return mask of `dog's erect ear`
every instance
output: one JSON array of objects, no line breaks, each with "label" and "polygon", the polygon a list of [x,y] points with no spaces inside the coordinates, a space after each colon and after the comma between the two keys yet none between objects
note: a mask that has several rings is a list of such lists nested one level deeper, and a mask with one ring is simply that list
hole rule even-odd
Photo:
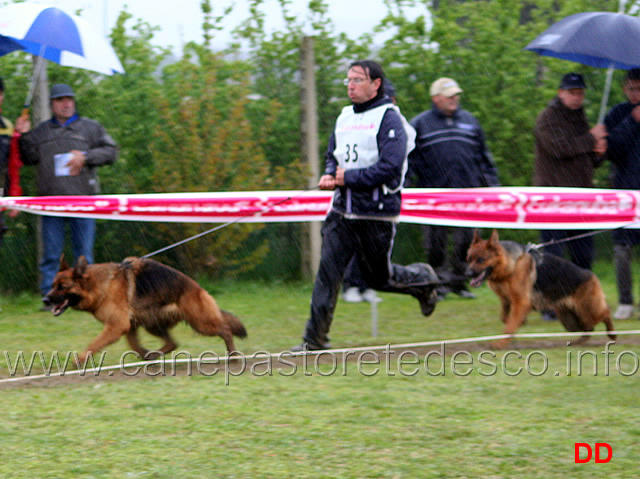
[{"label": "dog's erect ear", "polygon": [[499,243],[499,237],[498,233],[496,229],[494,229],[490,237],[489,242],[492,245],[497,246]]},{"label": "dog's erect ear", "polygon": [[76,277],[81,277],[85,274],[88,263],[84,255],[83,255],[79,257],[73,270],[73,276]]},{"label": "dog's erect ear", "polygon": [[66,261],[64,257],[64,254],[61,254],[59,261],[59,271],[63,271],[69,269],[69,266]]},{"label": "dog's erect ear", "polygon": [[482,240],[482,239],[477,228],[476,229],[475,227],[474,232],[472,243],[476,243]]}]

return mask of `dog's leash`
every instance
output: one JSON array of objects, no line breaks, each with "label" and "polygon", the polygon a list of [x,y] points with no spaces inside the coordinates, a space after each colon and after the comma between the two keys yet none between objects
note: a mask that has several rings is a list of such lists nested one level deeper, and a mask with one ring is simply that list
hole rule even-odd
[{"label": "dog's leash", "polygon": [[598,230],[580,234],[578,235],[560,239],[558,240],[554,239],[544,243],[528,243],[526,246],[526,251],[536,251],[547,246],[555,244],[559,244],[600,234],[611,231],[615,231],[620,229],[624,229],[637,224],[640,224],[640,221],[631,223],[615,228]]},{"label": "dog's leash", "polygon": [[302,190],[299,194],[285,198],[265,207],[258,211],[240,217],[228,222],[192,236],[142,256],[141,258],[146,259],[197,239],[222,229],[229,226],[240,222],[251,217],[269,212],[273,208],[288,201],[290,201],[299,197],[310,191],[313,191],[319,189],[319,185]]},{"label": "dog's leash", "polygon": [[[319,189],[319,185],[302,190],[299,194],[287,197],[263,208],[259,211],[248,214],[212,228],[159,249],[140,257],[146,259],[197,239],[217,231],[251,217],[268,212],[273,208],[279,205],[297,198],[308,192]],[[467,278],[461,277],[441,278],[436,275],[438,280],[415,283],[408,284],[411,287],[448,285],[455,281]]]}]

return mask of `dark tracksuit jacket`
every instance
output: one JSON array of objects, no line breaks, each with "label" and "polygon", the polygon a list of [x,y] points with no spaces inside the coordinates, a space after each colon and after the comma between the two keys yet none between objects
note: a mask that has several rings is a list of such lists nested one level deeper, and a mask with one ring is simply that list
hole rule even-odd
[{"label": "dark tracksuit jacket", "polygon": [[[636,122],[631,115],[632,109],[636,106],[628,102],[615,105],[607,115],[604,121],[608,133],[607,140],[608,146],[606,156],[612,163],[613,187],[617,189],[627,189],[640,190],[640,122]],[[618,229],[613,232],[614,241],[619,244],[640,244],[640,230],[634,229]]]},{"label": "dark tracksuit jacket", "polygon": [[[423,269],[410,266],[401,266],[391,263],[391,251],[401,204],[401,188],[406,167],[407,149],[407,131],[401,115],[395,109],[387,109],[376,132],[377,160],[368,167],[347,169],[345,173],[345,186],[338,188],[335,192],[331,209],[322,226],[322,254],[311,300],[310,317],[307,322],[303,339],[313,347],[325,347],[328,343],[328,335],[340,287],[348,262],[356,255],[363,276],[374,289],[415,295],[416,291],[411,285],[429,282],[437,279],[427,275]],[[338,165],[334,152],[338,143],[335,130],[330,139],[326,156],[326,174],[335,176]],[[353,105],[353,110],[356,116],[391,103],[389,97],[377,97],[365,103]],[[414,134],[407,123],[409,134]]]},{"label": "dark tracksuit jacket", "polygon": [[409,154],[409,169],[408,176],[411,186],[429,188],[455,188],[499,186],[497,171],[491,154],[486,144],[484,132],[475,117],[465,110],[459,109],[451,117],[445,116],[435,105],[430,109],[413,118],[410,123],[416,130],[416,148]]}]

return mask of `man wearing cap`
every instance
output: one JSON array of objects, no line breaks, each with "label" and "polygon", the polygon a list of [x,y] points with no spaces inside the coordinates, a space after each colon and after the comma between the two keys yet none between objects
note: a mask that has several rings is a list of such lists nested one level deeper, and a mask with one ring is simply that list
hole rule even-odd
[{"label": "man wearing cap", "polygon": [[[78,115],[76,111],[75,93],[68,84],[56,84],[50,90],[50,101],[52,118],[41,123],[34,129],[22,135],[20,142],[20,149],[24,165],[36,165],[37,194],[41,196],[93,195],[99,193],[97,168],[104,165],[112,164],[117,158],[117,147],[115,142],[98,122]],[[82,254],[89,262],[93,262],[93,247],[95,235],[95,220],[91,219],[42,216],[42,236],[43,252],[40,266],[41,272],[41,291],[43,296],[50,290],[53,279],[58,269],[59,258],[64,249],[65,225],[70,225],[73,253],[76,260]]]},{"label": "man wearing cap", "polygon": [[[607,142],[608,146],[606,158],[611,162],[613,177],[613,187],[619,189],[640,190],[640,68],[628,70],[623,85],[623,92],[628,100],[613,107],[604,120],[608,133]],[[619,298],[619,305],[614,315],[614,319],[630,319],[634,314],[634,309],[632,271],[632,250],[633,246],[640,244],[640,230],[626,228],[613,231],[614,252],[616,272],[616,279]]]},{"label": "man wearing cap", "polygon": [[[583,107],[586,85],[581,74],[569,73],[563,76],[557,91],[557,95],[537,117],[535,128],[535,169],[533,182],[535,186],[584,187],[593,187],[594,168],[600,164],[606,148],[606,130],[603,124],[599,124],[590,129]],[[593,237],[585,237],[564,243],[554,244],[545,247],[546,252],[559,256],[563,256],[563,244],[567,245],[572,263],[586,269],[591,269],[594,254]],[[540,240],[544,243],[561,240],[577,235],[576,230],[542,230]]]},{"label": "man wearing cap", "polygon": [[[409,169],[407,185],[418,187],[435,188],[456,188],[496,186],[500,185],[494,161],[486,143],[484,133],[479,123],[473,115],[460,107],[460,95],[463,91],[455,80],[448,78],[440,78],[431,85],[432,108],[416,116],[410,122],[417,132],[416,147],[409,157]],[[424,247],[430,264],[435,268],[438,275],[451,281],[450,286],[438,288],[438,294],[442,299],[450,290],[465,298],[475,297],[468,289],[465,277],[466,263],[466,253],[473,236],[473,230],[468,228],[427,225],[423,227]],[[448,233],[452,232],[453,246],[453,253],[449,259],[450,266],[447,266]]]}]

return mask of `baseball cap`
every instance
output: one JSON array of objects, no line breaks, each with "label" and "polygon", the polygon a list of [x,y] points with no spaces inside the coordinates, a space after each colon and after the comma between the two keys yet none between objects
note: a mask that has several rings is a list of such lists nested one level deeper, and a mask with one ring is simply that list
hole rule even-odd
[{"label": "baseball cap", "polygon": [[564,75],[560,84],[559,89],[585,89],[586,85],[583,76],[579,74],[575,73],[569,73]]},{"label": "baseball cap", "polygon": [[50,99],[54,99],[64,97],[75,97],[75,94],[70,86],[66,84],[56,84],[52,86],[50,93]]},{"label": "baseball cap", "polygon": [[430,95],[433,96],[438,95],[442,95],[447,97],[451,97],[455,95],[464,92],[459,86],[456,81],[450,78],[442,77],[444,78],[440,78],[433,83],[430,88]]}]

